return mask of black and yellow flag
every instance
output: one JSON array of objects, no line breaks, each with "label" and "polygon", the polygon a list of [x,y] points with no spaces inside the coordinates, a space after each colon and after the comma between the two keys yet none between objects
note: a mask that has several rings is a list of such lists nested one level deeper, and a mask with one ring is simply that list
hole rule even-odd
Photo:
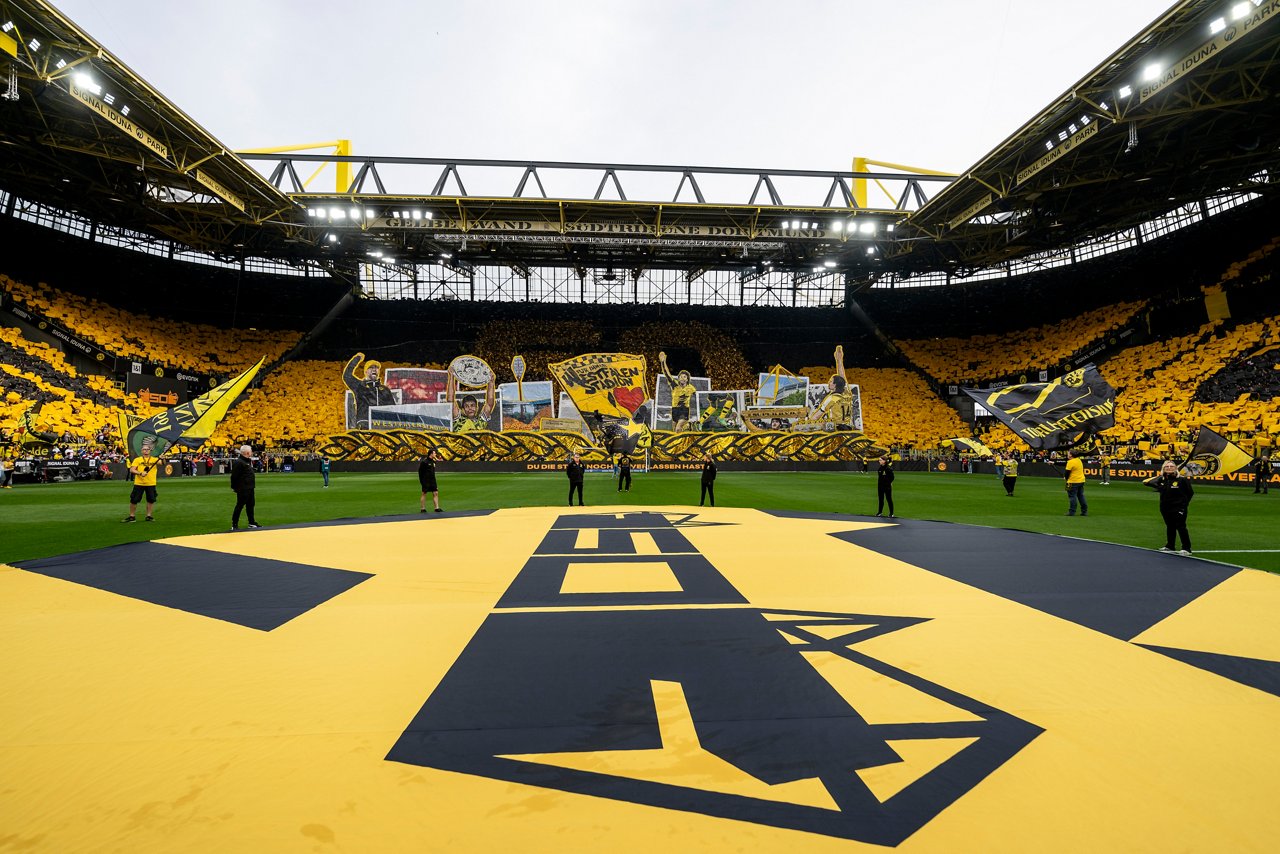
[{"label": "black and yellow flag", "polygon": [[1238,446],[1208,427],[1200,426],[1193,452],[1181,468],[1187,475],[1195,477],[1200,476],[1225,475],[1244,469],[1252,463],[1251,455]]},{"label": "black and yellow flag", "polygon": [[146,420],[132,421],[136,417],[120,412],[120,426],[126,449],[131,458],[139,454],[143,444],[151,444],[156,457],[163,455],[172,445],[179,444],[192,449],[198,448],[212,433],[217,424],[224,418],[231,405],[250,383],[266,359],[260,359],[258,363],[240,375],[183,404],[168,409]]},{"label": "black and yellow flag", "polygon": [[954,449],[962,453],[971,453],[981,457],[994,457],[994,453],[982,443],[974,439],[966,438],[951,438],[942,441],[944,445],[949,443]]},{"label": "black and yellow flag", "polygon": [[1050,382],[1021,384],[996,390],[961,389],[1034,449],[1051,449],[1075,446],[1092,435],[1115,426],[1115,392],[1093,365],[1087,365]]}]

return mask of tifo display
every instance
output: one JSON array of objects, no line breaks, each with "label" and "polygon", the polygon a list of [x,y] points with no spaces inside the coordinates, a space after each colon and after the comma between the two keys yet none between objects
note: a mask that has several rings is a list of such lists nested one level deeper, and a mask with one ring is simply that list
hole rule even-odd
[{"label": "tifo display", "polygon": [[[565,458],[576,451],[589,461],[646,454],[656,462],[700,458],[708,454],[749,461],[854,461],[878,456],[885,451],[862,433],[860,390],[845,375],[842,346],[835,349],[836,370],[825,384],[811,384],[808,376],[796,376],[779,365],[760,375],[756,389],[715,390],[711,378],[692,378],[686,370],[671,374],[664,351],[659,355],[661,370],[651,396],[645,357],[621,352],[584,354],[547,365],[554,382],[522,382],[528,364],[521,354],[512,358],[513,382],[498,384],[494,369],[478,356],[466,355],[455,358],[446,370],[399,368],[384,370],[357,352],[344,367],[346,432],[331,436],[320,452],[336,460],[415,459],[434,452],[449,460],[520,462]],[[561,388],[557,413],[554,386]]]}]

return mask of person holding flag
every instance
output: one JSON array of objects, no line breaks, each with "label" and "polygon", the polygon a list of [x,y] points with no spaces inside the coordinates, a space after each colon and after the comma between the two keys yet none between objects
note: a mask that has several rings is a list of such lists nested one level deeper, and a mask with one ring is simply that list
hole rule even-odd
[{"label": "person holding flag", "polygon": [[139,456],[130,461],[128,470],[133,476],[133,485],[130,497],[129,515],[121,521],[129,524],[136,521],[136,507],[145,495],[146,509],[145,521],[154,522],[153,509],[157,499],[157,469],[160,459],[152,456],[152,443],[143,441]]},{"label": "person holding flag", "polygon": [[1193,495],[1192,479],[1179,473],[1177,465],[1171,460],[1166,460],[1162,465],[1161,474],[1143,481],[1144,485],[1152,488],[1160,493],[1160,511],[1166,525],[1166,544],[1159,551],[1173,553],[1176,533],[1182,547],[1178,554],[1192,556],[1190,536],[1187,527],[1188,507]]},{"label": "person holding flag", "polygon": [[1018,465],[1016,457],[1011,455],[1007,459],[997,463],[997,470],[1002,471],[1003,475],[1002,482],[1008,497],[1013,497],[1018,475]]},{"label": "person holding flag", "polygon": [[1081,517],[1088,516],[1088,507],[1084,492],[1085,480],[1083,462],[1075,452],[1067,449],[1064,471],[1066,490],[1069,501],[1067,516],[1075,516],[1078,503]]}]

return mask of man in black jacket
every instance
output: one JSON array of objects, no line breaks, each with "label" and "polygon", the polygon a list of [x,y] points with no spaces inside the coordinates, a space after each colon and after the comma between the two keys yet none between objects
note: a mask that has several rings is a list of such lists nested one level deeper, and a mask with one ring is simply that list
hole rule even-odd
[{"label": "man in black jacket", "polygon": [[1166,545],[1159,550],[1173,553],[1175,533],[1179,536],[1182,548],[1179,553],[1183,555],[1191,555],[1191,544],[1187,527],[1188,507],[1193,495],[1192,482],[1190,478],[1178,474],[1177,466],[1172,460],[1163,462],[1161,474],[1145,480],[1144,484],[1160,492],[1160,511],[1166,525]]},{"label": "man in black jacket", "polygon": [[569,484],[568,504],[573,507],[573,498],[576,489],[578,497],[578,506],[583,506],[583,479],[585,470],[578,453],[574,453],[566,468]]},{"label": "man in black jacket", "polygon": [[618,492],[630,492],[632,478],[631,471],[631,460],[628,455],[624,454],[619,457],[617,464],[618,476]]},{"label": "man in black jacket", "polygon": [[714,490],[714,484],[717,473],[717,467],[711,455],[707,454],[704,459],[701,477],[701,494],[699,506],[704,506],[704,502],[710,498],[710,506],[715,507]]},{"label": "man in black jacket", "polygon": [[1271,462],[1270,457],[1259,454],[1253,464],[1255,479],[1255,494],[1261,493],[1267,494],[1269,486],[1269,481],[1271,473]]},{"label": "man in black jacket", "polygon": [[241,511],[246,511],[249,529],[261,528],[256,522],[254,514],[255,500],[255,476],[252,460],[252,448],[248,445],[243,445],[239,450],[240,455],[232,464],[230,484],[236,495],[237,500],[232,517],[232,530],[238,530]]},{"label": "man in black jacket", "polygon": [[883,456],[878,460],[877,484],[878,506],[877,517],[882,516],[887,501],[890,519],[895,517],[892,489],[892,485],[895,475],[892,467],[892,463],[888,456]]}]

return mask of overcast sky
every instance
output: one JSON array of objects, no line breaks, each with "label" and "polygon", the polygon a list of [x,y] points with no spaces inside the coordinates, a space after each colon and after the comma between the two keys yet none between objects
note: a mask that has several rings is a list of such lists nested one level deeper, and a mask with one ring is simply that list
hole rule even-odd
[{"label": "overcast sky", "polygon": [[848,169],[853,155],[957,172],[972,164],[1167,8],[1169,0],[962,0],[842,0],[631,2],[612,0],[402,2],[97,0],[53,0],[78,24],[234,150],[350,137],[356,154],[557,160],[767,168]]}]

